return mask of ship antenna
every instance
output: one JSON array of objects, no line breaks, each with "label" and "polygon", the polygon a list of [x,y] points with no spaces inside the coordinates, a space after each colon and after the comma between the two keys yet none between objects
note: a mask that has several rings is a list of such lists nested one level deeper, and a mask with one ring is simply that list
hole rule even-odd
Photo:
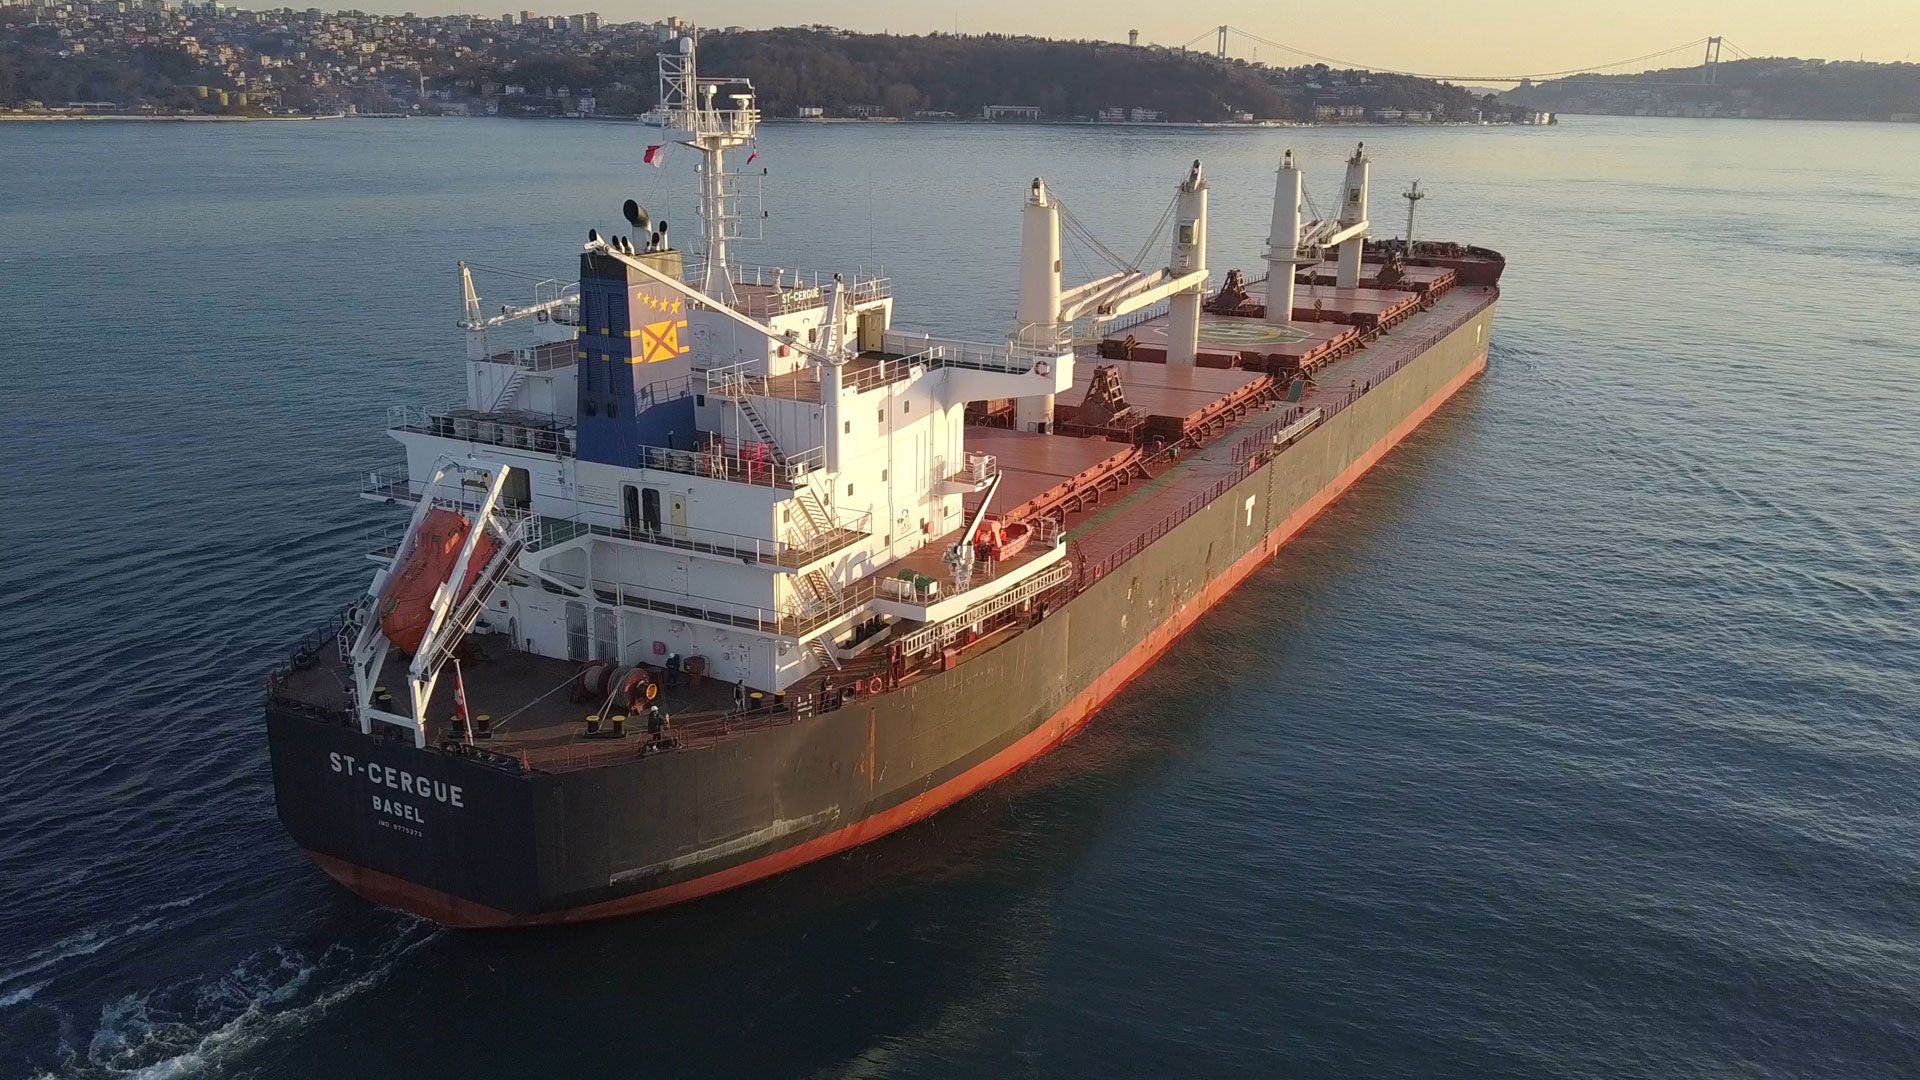
[{"label": "ship antenna", "polygon": [[[726,171],[725,151],[754,143],[759,115],[751,80],[730,77],[702,79],[698,73],[696,41],[689,35],[659,53],[660,115],[663,128],[672,132],[677,141],[699,152],[703,159],[697,170],[700,184],[699,202],[705,245],[700,290],[730,306],[736,300],[727,253],[728,241],[740,236],[739,175]],[[722,87],[730,88],[724,104],[718,100]]]}]

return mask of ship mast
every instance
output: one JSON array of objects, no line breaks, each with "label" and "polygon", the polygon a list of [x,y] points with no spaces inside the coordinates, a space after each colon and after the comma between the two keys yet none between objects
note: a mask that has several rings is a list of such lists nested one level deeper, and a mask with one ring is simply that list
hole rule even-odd
[{"label": "ship mast", "polygon": [[[701,79],[698,74],[695,41],[688,35],[659,54],[661,125],[679,143],[700,152],[700,207],[706,258],[700,281],[700,291],[731,306],[736,301],[727,254],[728,240],[742,237],[738,176],[726,170],[725,151],[750,144],[756,136],[759,114],[750,81],[741,78]],[[721,98],[722,90],[733,90]]]}]

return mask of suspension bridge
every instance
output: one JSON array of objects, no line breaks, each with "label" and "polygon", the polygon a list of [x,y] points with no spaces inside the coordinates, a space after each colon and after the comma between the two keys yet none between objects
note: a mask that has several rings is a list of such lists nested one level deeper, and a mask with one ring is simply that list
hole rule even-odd
[{"label": "suspension bridge", "polygon": [[[1422,78],[1454,83],[1515,84],[1588,75],[1621,74],[1656,69],[1662,66],[1681,67],[1694,65],[1679,63],[1687,57],[1700,56],[1698,80],[1683,85],[1714,85],[1723,50],[1734,59],[1753,59],[1752,55],[1721,36],[1707,36],[1637,56],[1554,71],[1489,74],[1459,74],[1412,71],[1332,57],[1298,46],[1274,40],[1229,24],[1211,28],[1175,47],[1191,51],[1210,41],[1212,54],[1221,59],[1234,58],[1238,45],[1250,49],[1255,60],[1263,47],[1279,58],[1293,57],[1342,69]],[[1137,32],[1129,38],[1137,43]]]}]

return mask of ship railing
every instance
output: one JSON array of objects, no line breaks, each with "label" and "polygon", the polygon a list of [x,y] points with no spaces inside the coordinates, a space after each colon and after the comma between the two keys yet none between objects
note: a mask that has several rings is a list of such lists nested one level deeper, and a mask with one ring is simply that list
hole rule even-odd
[{"label": "ship railing", "polygon": [[780,633],[797,638],[863,609],[878,595],[879,577],[869,576],[855,581],[834,593],[831,601],[797,597],[789,601],[780,609],[778,623]]},{"label": "ship railing", "polygon": [[389,407],[387,428],[450,438],[474,444],[492,445],[566,457],[574,454],[573,424],[567,418],[514,410],[486,412],[463,407],[432,407],[400,405]]},{"label": "ship railing", "polygon": [[1064,562],[1051,567],[1000,594],[972,606],[954,617],[927,625],[900,638],[898,644],[901,655],[912,658],[931,648],[944,647],[969,629],[979,630],[991,619],[1016,608],[1067,582],[1073,575],[1073,568]]},{"label": "ship railing", "polygon": [[1161,317],[1166,314],[1169,308],[1169,303],[1163,300],[1111,321],[1100,324],[1098,329],[1103,339]]},{"label": "ship railing", "polygon": [[1072,351],[1071,340],[1062,338],[1058,344],[1014,342],[991,344],[933,337],[927,334],[901,331],[888,331],[883,340],[884,350],[894,353],[925,356],[928,367],[955,368],[1014,374],[1030,374],[1040,362],[1052,362]]},{"label": "ship railing", "polygon": [[[765,317],[820,307],[827,303],[835,277],[833,273],[747,264],[728,263],[729,278],[737,285],[774,290],[738,297],[737,308],[750,316]],[[846,301],[854,306],[893,296],[891,280],[884,276],[861,272],[850,276],[841,275]],[[696,285],[703,281],[707,264],[702,258],[686,261],[683,272],[685,280]]]},{"label": "ship railing", "polygon": [[[939,599],[951,599],[979,589],[1006,574],[1031,564],[1032,559],[1017,557],[1009,560],[976,559],[972,562],[966,590],[948,592]],[[916,580],[924,581],[926,576],[904,570],[901,576],[877,578],[878,592],[882,597],[916,605],[926,605],[930,598],[921,592]],[[1064,542],[1063,529],[1058,521],[1049,516],[1025,520],[1033,532],[1028,544],[1029,549],[1036,552],[1059,546]],[[949,580],[942,588],[955,588]],[[997,515],[989,515],[989,520],[997,520]]]},{"label": "ship railing", "polygon": [[346,713],[320,706],[287,692],[286,684],[295,672],[308,670],[323,662],[330,647],[337,649],[337,643],[349,630],[358,626],[358,620],[363,616],[361,601],[356,600],[341,607],[322,625],[304,635],[286,655],[285,659],[270,670],[267,681],[267,693],[270,700],[305,711],[322,718],[337,721],[345,717]]},{"label": "ship railing", "polygon": [[[400,462],[366,472],[360,487],[361,494],[372,499],[396,502],[416,502],[426,494],[428,484],[411,478],[408,463]],[[436,502],[470,511],[480,509],[485,494],[444,480],[433,492]],[[526,516],[529,512],[526,507],[503,501],[496,506],[495,514],[504,518]]]},{"label": "ship railing", "polygon": [[868,391],[911,379],[916,371],[924,371],[939,365],[939,349],[927,349],[907,355],[887,358],[847,370],[843,383],[845,387],[857,393]]},{"label": "ship railing", "polygon": [[[874,597],[874,580],[867,577],[837,594],[833,603],[790,603],[776,608],[659,589],[626,582],[594,583],[593,592],[602,603],[783,637],[798,637],[863,609]],[[556,572],[553,576],[583,589],[586,585],[576,576]]]},{"label": "ship railing", "polygon": [[404,540],[410,522],[397,522],[385,526],[369,529],[363,534],[363,547],[370,559],[380,562],[389,563],[395,559]]},{"label": "ship railing", "polygon": [[1110,553],[1099,562],[1084,568],[1078,577],[1082,589],[1098,581],[1133,556],[1139,553],[1207,506],[1246,477],[1243,471],[1218,481],[1208,490],[1195,496],[1179,507],[1136,535],[1123,547]]},{"label": "ship railing", "polygon": [[533,551],[550,548],[585,535],[657,546],[774,566],[797,568],[853,545],[871,534],[871,511],[842,515],[834,527],[807,544],[666,523],[656,527],[605,524],[582,514],[566,518],[535,516],[528,523],[528,550]]},{"label": "ship railing", "polygon": [[716,368],[705,369],[705,389],[709,395],[730,398],[748,396],[770,396],[763,361],[751,360]]},{"label": "ship railing", "polygon": [[[1428,349],[1464,325],[1480,312],[1476,307],[1414,337],[1396,335],[1392,338],[1397,354],[1392,362],[1360,379],[1349,379],[1343,388],[1337,379],[1328,380],[1323,372],[1312,404],[1323,411],[1322,422],[1348,407],[1410,363],[1424,355]],[[1376,340],[1382,335],[1376,330],[1369,335],[1368,341]]]},{"label": "ship railing", "polygon": [[576,343],[571,339],[560,341],[548,342],[489,353],[484,357],[487,362],[511,365],[537,372],[572,366],[576,361]]},{"label": "ship railing", "polygon": [[360,490],[361,495],[382,499],[409,500],[417,499],[419,494],[418,486],[411,481],[408,462],[402,461],[371,470],[365,474]]},{"label": "ship railing", "polygon": [[[790,724],[814,715],[813,694],[789,691],[775,696],[775,700],[756,708],[722,713],[707,713],[684,719],[676,717],[669,721],[662,742],[652,743],[644,735],[597,745],[586,741],[542,749],[529,767],[535,772],[560,772],[594,767],[653,754],[700,748],[748,733]],[[630,721],[628,732],[644,726],[644,718]],[[509,759],[516,768],[519,759]]]},{"label": "ship railing", "polygon": [[691,450],[647,446],[639,447],[637,467],[660,470],[754,485],[794,489],[804,483],[807,476],[822,467],[825,453],[818,447],[775,461],[772,448],[765,443],[731,440],[709,435],[705,449]]},{"label": "ship railing", "polygon": [[1319,407],[1296,406],[1285,410],[1279,417],[1239,440],[1231,449],[1230,460],[1237,463],[1249,461],[1280,451],[1302,438],[1325,418],[1326,411]]},{"label": "ship railing", "polygon": [[[1161,538],[1240,483],[1259,462],[1259,451],[1292,425],[1313,418],[1315,427],[1349,406],[1478,314],[1475,308],[1413,338],[1396,339],[1399,356],[1383,368],[1373,371],[1365,380],[1352,380],[1347,387],[1322,387],[1311,404],[1294,409],[1237,443],[1231,456],[1234,463],[1241,466],[1133,537],[1126,545],[1081,568],[1077,588],[1085,589]],[[1303,436],[1311,427],[1296,432]],[[1317,420],[1309,415],[1318,412]]]},{"label": "ship railing", "polygon": [[949,482],[979,487],[989,483],[1000,471],[995,455],[975,451],[966,451],[958,467],[950,467],[944,458],[935,461],[933,480],[937,483]]},{"label": "ship railing", "polygon": [[[760,109],[751,106],[735,109],[712,109],[690,104],[680,104],[659,110],[660,123],[671,133],[692,136],[709,135],[751,137],[760,121]],[[703,80],[700,84],[727,86],[733,84],[725,80]]]}]

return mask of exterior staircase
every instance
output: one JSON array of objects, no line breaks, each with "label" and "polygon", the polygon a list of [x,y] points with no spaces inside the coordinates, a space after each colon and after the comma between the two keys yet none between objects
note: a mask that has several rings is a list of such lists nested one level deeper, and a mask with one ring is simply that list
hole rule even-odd
[{"label": "exterior staircase", "polygon": [[831,536],[838,527],[810,476],[806,483],[795,490],[794,503],[799,512],[792,524],[800,540],[798,546],[804,549],[811,549]]},{"label": "exterior staircase", "polygon": [[788,463],[788,459],[775,439],[771,430],[748,398],[740,397],[735,400],[740,412],[762,443],[766,445],[776,464],[784,468]]},{"label": "exterior staircase", "polygon": [[827,574],[821,569],[817,567],[798,577],[803,609],[810,614],[830,607],[837,601],[838,597]]},{"label": "exterior staircase", "polygon": [[822,669],[830,668],[837,671],[842,668],[841,662],[823,638],[816,637],[806,642],[808,651],[818,662]]},{"label": "exterior staircase", "polygon": [[517,367],[492,404],[488,411],[490,413],[497,413],[502,411],[512,404],[520,388],[527,379],[527,369],[523,367]]}]

